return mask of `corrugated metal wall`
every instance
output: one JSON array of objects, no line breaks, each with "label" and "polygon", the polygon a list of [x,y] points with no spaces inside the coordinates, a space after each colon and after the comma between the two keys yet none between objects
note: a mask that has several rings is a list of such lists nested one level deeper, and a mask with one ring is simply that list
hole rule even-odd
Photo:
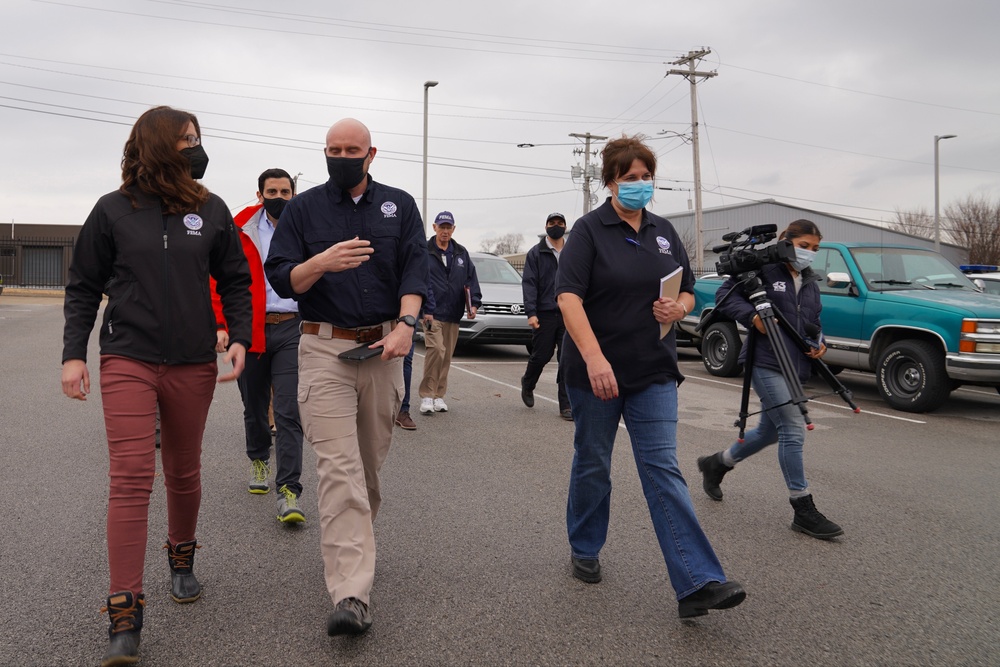
[{"label": "corrugated metal wall", "polygon": [[[822,232],[824,240],[840,242],[857,242],[907,245],[934,249],[934,240],[923,239],[869,224],[773,201],[764,201],[703,210],[703,233],[706,267],[714,266],[716,256],[711,253],[711,248],[722,243],[721,238],[723,234],[756,225],[773,224],[777,225],[779,232],[792,221],[804,218],[815,222]],[[695,239],[694,211],[665,215],[685,239]],[[957,265],[967,263],[968,251],[957,246],[941,243],[941,253]],[[688,248],[689,255],[694,256],[693,248]]]}]

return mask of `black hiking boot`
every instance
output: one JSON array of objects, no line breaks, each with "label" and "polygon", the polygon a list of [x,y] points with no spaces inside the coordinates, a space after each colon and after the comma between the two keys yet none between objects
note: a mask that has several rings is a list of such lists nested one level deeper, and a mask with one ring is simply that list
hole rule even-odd
[{"label": "black hiking boot", "polygon": [[143,614],[145,603],[143,594],[134,595],[130,590],[111,594],[108,598],[106,607],[101,612],[107,611],[110,619],[109,633],[109,646],[101,662],[101,667],[110,667],[133,664],[139,661],[138,651],[140,642],[140,633],[143,626]]},{"label": "black hiking boot", "polygon": [[169,539],[163,547],[168,550],[168,561],[171,572],[171,589],[170,596],[177,603],[188,603],[193,602],[201,596],[201,586],[193,573],[193,563],[195,552],[198,547],[195,540],[174,545],[169,544]]},{"label": "black hiking boot", "polygon": [[842,535],[844,531],[840,526],[828,519],[815,508],[812,495],[807,495],[802,497],[789,499],[795,513],[791,526],[792,530],[803,533],[814,538],[826,540]]},{"label": "black hiking boot", "polygon": [[722,481],[725,474],[733,469],[723,463],[723,453],[719,452],[710,456],[698,458],[697,464],[699,469],[703,475],[703,488],[706,494],[714,500],[721,501],[723,497],[723,493],[720,487]]}]

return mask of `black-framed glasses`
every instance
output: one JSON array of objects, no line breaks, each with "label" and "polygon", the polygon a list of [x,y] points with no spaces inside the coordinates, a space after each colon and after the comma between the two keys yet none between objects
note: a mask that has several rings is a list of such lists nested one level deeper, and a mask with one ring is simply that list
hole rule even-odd
[{"label": "black-framed glasses", "polygon": [[199,136],[195,135],[188,134],[181,137],[181,140],[186,141],[189,148],[192,148],[201,145],[201,140]]}]

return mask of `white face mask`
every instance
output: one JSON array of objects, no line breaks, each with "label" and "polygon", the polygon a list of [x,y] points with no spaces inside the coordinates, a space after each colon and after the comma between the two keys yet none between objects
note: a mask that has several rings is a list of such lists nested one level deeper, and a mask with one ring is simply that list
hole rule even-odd
[{"label": "white face mask", "polygon": [[800,272],[809,267],[813,261],[817,253],[813,251],[803,248],[797,247],[795,248],[796,256],[796,260],[790,263],[795,270]]}]

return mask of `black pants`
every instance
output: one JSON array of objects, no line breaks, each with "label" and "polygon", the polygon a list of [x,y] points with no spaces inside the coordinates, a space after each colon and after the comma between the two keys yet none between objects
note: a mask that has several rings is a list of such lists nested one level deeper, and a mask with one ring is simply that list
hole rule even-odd
[{"label": "black pants", "polygon": [[533,331],[533,347],[522,382],[522,386],[533,391],[545,366],[551,359],[555,351],[558,365],[556,377],[559,407],[560,411],[571,408],[563,378],[563,370],[560,362],[561,356],[562,341],[566,331],[560,310],[538,312],[539,327]]},{"label": "black pants", "polygon": [[298,496],[302,494],[301,476],[303,437],[297,399],[298,372],[299,316],[277,324],[265,324],[265,338],[266,352],[259,355],[248,351],[244,371],[237,380],[243,401],[247,456],[251,459],[269,460],[271,441],[268,413],[272,386],[274,390],[273,407],[276,432],[275,445],[276,470],[275,475],[276,489],[285,485]]}]

